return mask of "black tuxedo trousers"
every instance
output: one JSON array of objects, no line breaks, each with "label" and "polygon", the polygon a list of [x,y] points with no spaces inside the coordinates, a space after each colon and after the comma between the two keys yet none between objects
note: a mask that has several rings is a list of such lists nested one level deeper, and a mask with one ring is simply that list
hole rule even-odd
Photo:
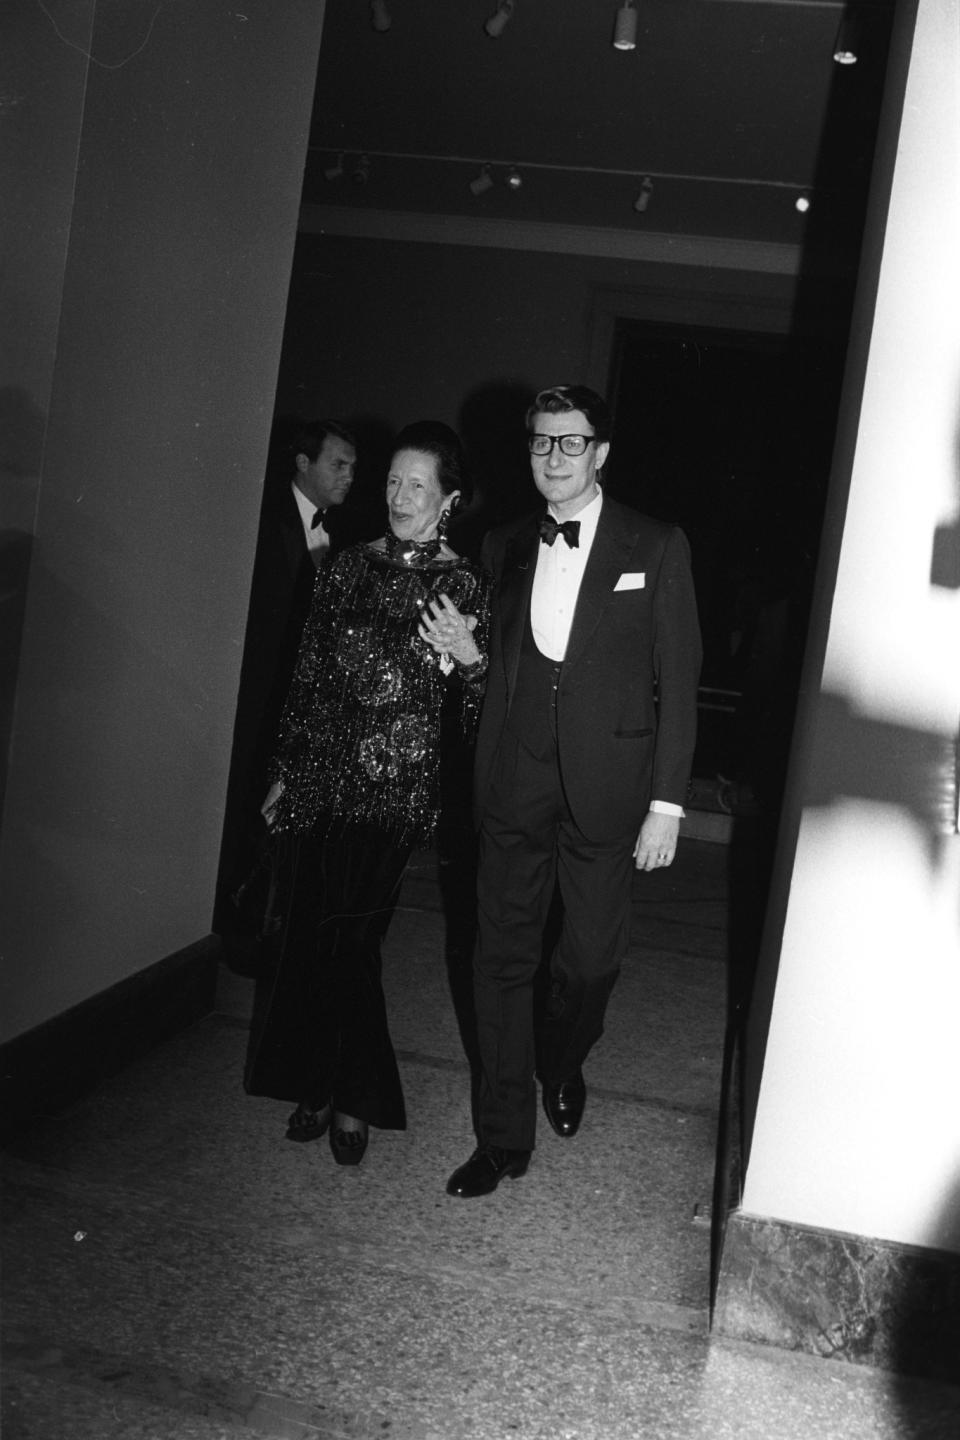
[{"label": "black tuxedo trousers", "polygon": [[[599,842],[587,839],[572,820],[562,784],[554,744],[535,755],[520,736],[512,733],[504,737],[479,834],[478,941],[474,975],[478,1041],[482,1068],[479,1096],[480,1139],[509,1148],[533,1149],[536,1129],[536,1072],[546,1086],[574,1077],[603,1030],[604,1013],[629,939],[633,832]],[[564,909],[561,936],[550,958],[548,994],[544,1014],[534,1016],[535,979],[541,962],[544,930],[556,885]]]},{"label": "black tuxedo trousers", "polygon": [[[605,1008],[628,940],[633,834],[591,843],[573,821],[560,772],[557,741],[557,700],[563,668],[539,653],[527,623],[514,697],[481,828],[478,900],[479,940],[475,990],[483,1078],[479,1098],[483,1139],[511,1148],[533,1149],[536,1113],[535,1069],[546,1085],[574,1077],[602,1031]],[[558,887],[563,908],[562,932],[550,958],[545,1012],[533,1014],[545,988],[535,984],[549,907]]]}]

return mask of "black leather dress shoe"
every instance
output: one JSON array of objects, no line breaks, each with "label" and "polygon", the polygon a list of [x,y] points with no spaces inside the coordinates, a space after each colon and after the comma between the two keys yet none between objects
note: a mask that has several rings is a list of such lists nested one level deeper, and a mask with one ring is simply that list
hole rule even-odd
[{"label": "black leather dress shoe", "polygon": [[322,1137],[329,1127],[333,1108],[328,1104],[315,1111],[302,1102],[289,1117],[286,1138],[298,1142],[307,1142]]},{"label": "black leather dress shoe", "polygon": [[340,1165],[357,1165],[362,1161],[367,1148],[369,1133],[368,1123],[362,1121],[347,1130],[335,1122],[330,1133],[330,1144],[335,1161]]},{"label": "black leather dress shoe", "polygon": [[526,1173],[531,1154],[529,1150],[508,1149],[488,1144],[478,1147],[468,1161],[452,1174],[446,1188],[447,1194],[463,1198],[472,1198],[492,1193],[504,1177],[518,1178]]},{"label": "black leather dress shoe", "polygon": [[544,1109],[551,1126],[557,1135],[563,1138],[570,1138],[577,1133],[583,1116],[586,1098],[586,1087],[581,1071],[574,1079],[554,1085],[544,1085],[542,1095]]}]

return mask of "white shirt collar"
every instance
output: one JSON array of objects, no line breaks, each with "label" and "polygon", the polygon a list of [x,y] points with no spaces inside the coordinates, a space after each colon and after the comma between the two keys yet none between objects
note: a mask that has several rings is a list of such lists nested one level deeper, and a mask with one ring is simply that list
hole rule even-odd
[{"label": "white shirt collar", "polygon": [[299,488],[294,481],[290,483],[305,530],[309,530],[312,526],[313,520],[318,508]]}]

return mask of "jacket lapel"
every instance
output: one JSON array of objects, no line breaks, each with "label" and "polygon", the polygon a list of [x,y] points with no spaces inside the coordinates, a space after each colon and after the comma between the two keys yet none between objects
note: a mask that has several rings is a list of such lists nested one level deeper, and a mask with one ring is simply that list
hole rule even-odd
[{"label": "jacket lapel", "polygon": [[564,663],[568,666],[575,663],[588,645],[612,599],[617,580],[628,566],[628,561],[634,546],[634,536],[617,525],[611,512],[610,502],[605,499],[578,596]]},{"label": "jacket lapel", "polygon": [[509,694],[513,692],[522,644],[525,624],[528,616],[539,541],[536,520],[531,520],[507,542],[499,596],[502,653]]},{"label": "jacket lapel", "polygon": [[294,580],[298,577],[304,558],[309,555],[299,511],[292,494],[288,492],[284,498],[285,502],[281,508],[278,518],[283,551],[290,576]]}]

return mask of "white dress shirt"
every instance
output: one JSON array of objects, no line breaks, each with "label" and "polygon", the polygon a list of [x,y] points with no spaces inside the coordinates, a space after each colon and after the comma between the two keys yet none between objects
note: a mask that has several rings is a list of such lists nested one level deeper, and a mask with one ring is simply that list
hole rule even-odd
[{"label": "white dress shirt", "polygon": [[322,521],[314,527],[313,522],[318,510],[312,501],[304,495],[295,482],[291,482],[291,487],[298,509],[303,527],[307,547],[315,566],[319,568],[327,556],[331,542],[330,536],[324,526]]},{"label": "white dress shirt", "polygon": [[552,546],[540,542],[531,600],[531,624],[538,649],[551,660],[560,661],[564,659],[580,587],[595,535],[602,506],[602,491],[598,493],[574,518],[580,522],[579,546],[571,549],[562,535],[558,535]]},{"label": "white dress shirt", "polygon": [[[531,625],[536,645],[542,654],[559,663],[565,656],[579,591],[601,513],[603,496],[601,491],[573,518],[580,522],[579,543],[576,548],[569,547],[563,536],[558,534],[552,546],[540,541],[531,597]],[[654,798],[650,810],[680,817],[685,813],[681,806]],[[556,517],[552,508],[548,506],[548,511]]]}]

